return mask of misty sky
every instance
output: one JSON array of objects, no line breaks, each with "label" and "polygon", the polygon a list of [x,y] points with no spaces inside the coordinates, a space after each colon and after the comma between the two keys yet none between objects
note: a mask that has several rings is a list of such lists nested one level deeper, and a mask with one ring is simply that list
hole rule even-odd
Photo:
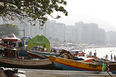
[{"label": "misty sky", "polygon": [[[67,2],[67,6],[65,7],[66,9],[69,13],[67,17],[65,17],[62,13],[58,13],[56,12],[53,14],[51,15],[56,16],[58,14],[59,14],[63,17],[55,21],[66,24],[67,25],[74,25],[76,21],[77,22],[83,21],[85,23],[96,23],[100,26],[105,28],[105,27],[109,29],[112,27],[109,28],[108,26],[111,26],[116,28],[116,0],[66,0]],[[54,20],[50,17],[49,16],[50,20]]]}]

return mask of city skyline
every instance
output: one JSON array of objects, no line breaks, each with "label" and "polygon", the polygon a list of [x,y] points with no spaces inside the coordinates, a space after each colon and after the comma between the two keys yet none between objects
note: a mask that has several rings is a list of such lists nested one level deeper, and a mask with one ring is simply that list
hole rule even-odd
[{"label": "city skyline", "polygon": [[72,0],[66,0],[67,2],[67,6],[65,6],[65,7],[69,14],[67,15],[69,16],[65,16],[61,13],[55,12],[51,15],[56,16],[57,14],[61,15],[61,18],[59,19],[54,19],[50,17],[49,16],[47,17],[51,19],[49,20],[56,20],[56,22],[63,23],[67,25],[73,25],[77,22],[84,21],[82,22],[89,23],[97,23],[101,29],[102,28],[106,29],[106,31],[110,31],[111,30],[116,31],[116,21],[115,23],[116,17],[116,13],[115,8],[116,10],[115,0],[101,0],[103,1],[99,0],[76,0],[70,1]]},{"label": "city skyline", "polygon": [[43,30],[39,30],[39,24],[37,24],[34,26],[30,25],[32,24],[27,24],[29,25],[24,27],[23,24],[18,21],[16,22],[15,20],[15,23],[18,27],[19,25],[19,28],[23,30],[25,29],[25,35],[23,31],[20,31],[21,34],[19,35],[22,36],[21,38],[25,36],[27,37],[31,37],[32,38],[39,34],[41,34],[45,36],[49,39],[51,43],[55,43],[59,44],[64,43],[64,41],[71,43],[71,42],[74,43],[80,43],[95,44],[114,44],[115,46],[116,42],[116,38],[115,40],[116,34],[115,36],[116,32],[112,31],[107,32],[106,33],[104,29],[98,27],[98,24],[94,23],[91,23],[87,24],[89,23],[79,22],[77,23],[73,26],[66,26],[66,25],[62,23],[58,23],[55,21],[48,20],[46,23],[48,25],[44,25]]}]

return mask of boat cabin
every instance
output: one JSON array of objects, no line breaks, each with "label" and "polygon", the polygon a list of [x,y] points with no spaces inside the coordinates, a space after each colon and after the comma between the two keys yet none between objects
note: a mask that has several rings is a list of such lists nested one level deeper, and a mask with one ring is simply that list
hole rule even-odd
[{"label": "boat cabin", "polygon": [[19,38],[16,37],[14,33],[12,33],[7,36],[3,38],[2,39],[2,46],[5,47],[9,47],[7,46],[12,47],[21,47],[22,45],[21,41],[22,42]]},{"label": "boat cabin", "polygon": [[86,54],[81,50],[71,50],[70,52],[75,55],[78,56],[84,56]]}]

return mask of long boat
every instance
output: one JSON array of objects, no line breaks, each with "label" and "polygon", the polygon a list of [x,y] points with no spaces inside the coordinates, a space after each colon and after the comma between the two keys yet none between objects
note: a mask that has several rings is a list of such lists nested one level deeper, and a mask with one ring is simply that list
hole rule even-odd
[{"label": "long boat", "polygon": [[[6,48],[4,52],[4,56],[0,56],[0,66],[12,68],[35,68],[33,69],[37,68],[42,69],[47,69],[55,67],[54,66],[54,65],[50,60],[49,62],[49,58],[40,58],[42,59],[38,58],[33,58],[26,56],[28,55],[24,56],[19,56],[18,50],[17,50],[13,48]],[[22,52],[26,52],[24,51],[22,50]]]},{"label": "long boat", "polygon": [[[102,66],[103,62],[98,62],[93,60],[92,62],[88,62],[80,60],[81,61],[74,59],[76,60],[69,59],[58,57],[50,56],[49,58],[51,62],[54,62],[55,66],[58,67],[62,68],[64,70],[69,70],[82,71],[102,71]],[[108,66],[110,72],[111,71],[116,71],[116,67],[115,69],[116,65],[116,62],[105,62],[106,66]],[[108,70],[107,68],[106,70]]]},{"label": "long boat", "polygon": [[39,54],[27,51],[27,52],[30,57],[41,58],[46,58],[48,56],[41,54]]},{"label": "long boat", "polygon": [[34,68],[45,69],[52,68],[53,66],[52,62],[50,61],[48,60],[50,59],[42,59],[44,60],[40,59],[22,59],[12,58],[4,57],[0,57],[0,66],[14,68],[32,68],[36,69]]},{"label": "long boat", "polygon": [[45,52],[34,50],[29,50],[28,52],[37,54],[44,55],[55,56],[60,55],[58,53],[50,52]]},{"label": "long boat", "polygon": [[[30,52],[29,55],[35,57],[37,56],[33,55],[33,54],[44,55],[52,56],[50,55],[54,56],[58,55],[58,53],[50,52],[50,43],[48,39],[43,35],[39,34],[41,35],[38,35],[32,38],[28,43],[27,50]],[[31,53],[32,53],[32,54],[31,54]]]}]

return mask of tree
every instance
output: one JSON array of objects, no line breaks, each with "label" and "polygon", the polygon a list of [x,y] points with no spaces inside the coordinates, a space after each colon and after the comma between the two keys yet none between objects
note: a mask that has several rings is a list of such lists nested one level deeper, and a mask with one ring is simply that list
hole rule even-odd
[{"label": "tree", "polygon": [[10,35],[8,34],[13,33],[17,36],[19,35],[19,30],[18,26],[14,26],[16,27],[12,26],[6,27],[7,24],[2,24],[4,25],[0,25],[0,38],[2,38],[2,36],[6,35]]},{"label": "tree", "polygon": [[29,21],[34,27],[36,25],[31,23],[37,19],[38,19],[41,24],[41,26],[43,26],[45,22],[46,20],[47,22],[47,18],[46,15],[50,15],[52,18],[56,18],[57,19],[61,17],[58,15],[56,16],[58,17],[53,17],[51,14],[55,11],[59,12],[63,12],[63,15],[64,13],[66,17],[68,14],[68,13],[64,8],[65,5],[67,5],[67,2],[63,0],[0,0],[0,15],[3,19],[5,22],[10,19],[11,20],[13,20],[14,21],[16,17],[20,20],[23,21],[25,19]]}]

